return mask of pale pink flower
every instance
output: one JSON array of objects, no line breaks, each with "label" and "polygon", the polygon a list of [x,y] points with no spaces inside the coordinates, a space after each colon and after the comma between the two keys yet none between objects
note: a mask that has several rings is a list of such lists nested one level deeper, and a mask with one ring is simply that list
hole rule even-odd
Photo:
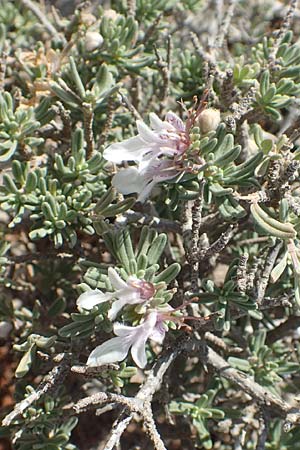
[{"label": "pale pink flower", "polygon": [[144,303],[153,297],[155,290],[153,284],[137,278],[134,276],[130,276],[126,282],[122,279],[114,269],[110,267],[108,270],[108,275],[112,286],[116,291],[104,293],[100,290],[96,289],[87,291],[80,295],[77,301],[77,306],[84,309],[91,310],[95,306],[102,303],[115,299],[108,313],[108,318],[113,321],[121,309],[126,305]]},{"label": "pale pink flower", "polygon": [[181,119],[174,113],[168,112],[164,122],[154,113],[150,113],[150,129],[143,121],[137,120],[138,135],[122,142],[113,144],[106,149],[103,154],[104,158],[112,162],[119,164],[125,161],[132,161],[136,162],[137,166],[123,169],[114,176],[112,183],[118,191],[126,195],[134,192],[139,194],[138,201],[143,202],[150,194],[153,187],[158,183],[175,177],[179,172],[176,162],[181,158],[188,148],[190,144],[189,133]]},{"label": "pale pink flower", "polygon": [[184,124],[180,118],[175,114],[170,111],[166,116],[166,120],[162,121],[156,114],[150,113],[150,120],[151,130],[142,120],[137,120],[138,135],[122,142],[113,144],[104,150],[103,155],[105,159],[116,163],[120,163],[124,161],[133,161],[138,162],[162,155],[172,156],[176,154],[182,154],[186,149],[188,145],[188,140]]},{"label": "pale pink flower", "polygon": [[115,323],[113,328],[114,332],[117,337],[110,339],[94,349],[90,355],[87,362],[87,366],[98,366],[121,361],[125,359],[130,349],[132,357],[137,366],[141,368],[145,367],[147,363],[146,351],[145,347],[148,339],[151,339],[158,343],[162,343],[164,339],[166,330],[162,323],[162,319],[157,311],[154,311],[149,313],[145,320],[142,324],[135,327],[123,325],[119,323]]}]

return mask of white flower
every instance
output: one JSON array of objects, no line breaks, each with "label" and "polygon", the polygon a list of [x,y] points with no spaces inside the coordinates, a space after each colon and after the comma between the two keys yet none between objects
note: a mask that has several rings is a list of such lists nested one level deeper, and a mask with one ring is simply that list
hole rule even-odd
[{"label": "white flower", "polygon": [[113,299],[117,299],[113,303],[108,313],[108,317],[110,320],[114,320],[121,309],[127,304],[133,304],[144,303],[154,296],[155,289],[153,284],[137,278],[131,275],[125,283],[113,268],[108,268],[108,275],[115,292],[104,293],[99,289],[87,291],[80,295],[77,301],[77,306],[85,309],[90,310],[95,306]]},{"label": "white flower", "polygon": [[154,113],[150,113],[150,128],[143,122],[139,120],[137,122],[138,135],[122,142],[113,144],[106,149],[103,154],[104,158],[115,163],[121,163],[124,161],[133,161],[137,163],[137,167],[130,167],[122,170],[114,176],[112,183],[118,191],[126,195],[134,192],[139,193],[138,201],[143,202],[149,195],[154,185],[162,181],[173,178],[179,173],[176,164],[177,160],[181,158],[190,145],[189,134],[183,122],[175,113],[168,112],[164,122]]},{"label": "white flower", "polygon": [[141,164],[137,167],[131,167],[120,170],[112,179],[112,184],[117,190],[123,194],[137,193],[139,194],[137,200],[142,203],[147,199],[155,185],[161,182],[175,177],[178,173],[175,169],[173,161],[167,160],[161,160],[157,158],[154,158],[147,163]]},{"label": "white flower", "polygon": [[148,315],[146,319],[142,324],[135,327],[127,326],[117,323],[114,324],[114,332],[117,337],[115,337],[102,344],[94,349],[88,358],[87,365],[92,366],[99,366],[124,360],[130,349],[132,357],[137,366],[141,368],[145,367],[147,363],[146,351],[145,348],[147,340],[150,339],[162,344],[166,331],[162,324],[162,321],[157,311],[153,311]]},{"label": "white flower", "polygon": [[153,130],[150,129],[143,121],[137,120],[138,136],[126,140],[120,143],[113,144],[104,150],[103,155],[105,159],[116,163],[120,163],[124,161],[132,161],[139,162],[156,156],[165,155],[171,156],[183,153],[187,147],[187,139],[184,122],[175,114],[170,111],[166,116],[166,120],[162,121],[156,114],[150,112],[150,123]]}]

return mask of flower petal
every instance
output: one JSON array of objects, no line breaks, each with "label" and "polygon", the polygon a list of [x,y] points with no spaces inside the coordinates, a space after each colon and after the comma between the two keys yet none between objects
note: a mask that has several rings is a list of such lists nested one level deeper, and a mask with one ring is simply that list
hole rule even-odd
[{"label": "flower petal", "polygon": [[154,187],[159,181],[153,181],[153,180],[145,186],[144,187],[139,194],[138,199],[137,197],[137,202],[144,203],[149,196],[150,196],[151,192]]},{"label": "flower petal", "polygon": [[108,271],[108,275],[110,282],[114,289],[118,290],[123,289],[128,287],[126,282],[122,279],[116,271],[116,270],[111,267],[109,267]]},{"label": "flower petal", "polygon": [[127,303],[126,299],[125,299],[121,297],[119,300],[115,300],[112,305],[108,313],[108,318],[112,321],[114,321],[117,316],[119,312]]},{"label": "flower petal", "polygon": [[157,322],[158,314],[156,310],[155,310],[151,312],[150,313],[147,317],[146,321],[142,324],[145,330],[147,330],[151,333],[153,330]]},{"label": "flower petal", "polygon": [[150,124],[154,131],[159,132],[166,129],[173,130],[174,130],[174,127],[167,122],[163,121],[154,113],[150,113],[149,116],[150,120]]},{"label": "flower petal", "polygon": [[163,323],[164,322],[158,321],[160,322],[157,322],[154,329],[149,337],[152,340],[160,344],[162,344],[165,337],[166,331],[166,329]]},{"label": "flower petal", "polygon": [[126,336],[136,332],[137,328],[141,327],[140,326],[134,327],[121,324],[123,323],[116,322],[114,325],[113,329],[115,334],[118,336]]},{"label": "flower petal", "polygon": [[125,302],[130,304],[133,303],[139,302],[140,298],[140,291],[136,288],[130,285],[125,288],[115,292],[114,296],[120,299],[121,298],[125,299]]},{"label": "flower petal", "polygon": [[147,362],[146,349],[146,342],[149,337],[153,332],[156,323],[157,317],[157,312],[153,310],[149,315],[143,324],[136,327],[136,332],[132,339],[131,355],[133,360],[136,364],[136,365],[142,369],[146,366]]},{"label": "flower petal", "polygon": [[107,293],[105,294],[101,291],[97,289],[93,290],[87,291],[81,294],[77,300],[76,305],[77,303],[77,307],[83,308],[89,310],[93,309],[93,307],[97,305],[105,302],[111,299],[113,295],[112,293]]},{"label": "flower petal", "polygon": [[147,362],[146,352],[145,348],[147,339],[148,339],[148,335],[145,334],[137,339],[132,346],[131,350],[131,354],[134,361],[138,367],[143,368],[146,366]]},{"label": "flower petal", "polygon": [[185,131],[185,126],[182,120],[174,113],[170,111],[166,114],[166,121],[168,122],[175,127],[178,131],[183,132]]},{"label": "flower petal", "polygon": [[136,201],[143,203],[150,196],[151,192],[155,185],[163,181],[168,180],[173,178],[177,175],[177,171],[173,169],[173,165],[172,161],[166,160],[160,160],[154,157],[148,164],[148,168],[146,165],[143,169],[145,171],[141,174],[148,183],[145,182],[143,188],[139,191],[139,195]]},{"label": "flower petal", "polygon": [[93,366],[93,367],[111,363],[121,361],[127,356],[131,343],[130,339],[127,339],[123,337],[114,337],[94,349],[89,356],[87,363],[88,366]]},{"label": "flower petal", "polygon": [[133,337],[133,342],[131,350],[131,354],[134,361],[138,367],[143,368],[146,366],[147,362],[146,352],[145,350],[146,342],[151,334],[152,334],[156,323],[157,317],[157,311],[152,311],[154,312],[150,313],[145,322],[137,328],[137,331]]},{"label": "flower petal", "polygon": [[112,185],[121,193],[125,195],[132,193],[138,193],[144,188],[145,180],[141,176],[137,168],[133,167],[128,167],[130,168],[122,169],[117,173],[115,174],[112,180]]},{"label": "flower petal", "polygon": [[147,126],[143,121],[139,120],[137,120],[136,125],[137,123],[137,128],[139,133],[139,137],[146,143],[151,144],[155,143],[159,143],[162,141],[161,140],[158,135]]},{"label": "flower petal", "polygon": [[116,163],[120,163],[123,161],[139,161],[142,157],[146,150],[144,149],[145,143],[138,135],[134,137],[130,138],[119,143],[115,143],[106,148],[103,153],[103,157],[107,160]]},{"label": "flower petal", "polygon": [[124,288],[123,292],[120,291],[116,293],[117,298],[119,299],[114,301],[108,313],[108,318],[111,320],[115,320],[116,317],[119,311],[126,305],[130,305],[145,302],[145,299],[142,299],[138,290],[136,290],[133,288],[128,287],[126,292]]}]

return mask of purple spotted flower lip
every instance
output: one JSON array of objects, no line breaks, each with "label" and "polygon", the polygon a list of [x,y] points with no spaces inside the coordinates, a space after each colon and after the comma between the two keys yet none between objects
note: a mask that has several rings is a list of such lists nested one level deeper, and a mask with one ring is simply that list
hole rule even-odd
[{"label": "purple spotted flower lip", "polygon": [[149,338],[156,342],[162,343],[164,339],[166,330],[162,322],[160,315],[157,311],[151,311],[142,324],[135,327],[123,325],[115,322],[113,330],[116,336],[97,347],[93,350],[88,359],[87,365],[92,367],[121,361],[125,359],[130,349],[133,360],[140,369],[145,367],[147,363],[146,351],[145,347]]},{"label": "purple spotted flower lip", "polygon": [[137,121],[138,135],[122,142],[113,144],[106,149],[103,154],[104,158],[112,162],[119,164],[125,161],[133,161],[138,165],[122,169],[113,177],[112,184],[118,191],[124,194],[139,193],[137,201],[144,202],[150,194],[154,186],[158,183],[173,178],[180,173],[180,171],[177,163],[187,150],[190,144],[189,135],[183,122],[175,113],[168,112],[163,122],[155,113],[150,113],[150,122],[151,128],[146,125],[143,121]]},{"label": "purple spotted flower lip", "polygon": [[131,275],[125,283],[113,268],[108,268],[108,274],[112,287],[116,290],[113,292],[103,293],[102,291],[97,289],[88,291],[80,295],[77,301],[77,306],[84,309],[91,310],[94,306],[112,300],[114,300],[108,314],[108,318],[113,321],[124,306],[129,305],[144,303],[151,299],[156,291],[153,284],[137,278]]}]

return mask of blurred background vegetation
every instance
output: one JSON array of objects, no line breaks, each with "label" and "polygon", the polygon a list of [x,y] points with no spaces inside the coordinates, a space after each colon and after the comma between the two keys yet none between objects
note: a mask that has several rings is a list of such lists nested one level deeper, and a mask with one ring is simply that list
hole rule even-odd
[{"label": "blurred background vegetation", "polygon": [[[297,450],[300,446],[298,420],[287,422],[287,412],[299,406],[300,249],[299,245],[300,217],[299,177],[300,13],[296,1],[253,0],[119,0],[103,2],[0,0],[0,340],[1,419],[23,400],[22,407],[0,430],[0,449],[63,449],[102,450],[120,410],[116,408],[97,416],[92,409],[76,415],[68,406],[98,391],[134,396],[147,376],[131,360],[88,377],[74,369],[83,367],[91,350],[112,335],[104,306],[89,312],[77,312],[76,299],[87,288],[109,289],[107,268],[116,265],[127,275],[143,270],[146,279],[165,284],[170,289],[162,294],[175,308],[190,303],[182,309],[184,315],[197,319],[169,332],[164,350],[172,348],[178,338],[190,336],[212,347],[233,370],[258,384],[279,400],[267,406],[234,379],[229,379],[197,349],[182,352],[172,365],[151,405],[158,429],[167,449]],[[136,203],[135,196],[123,196],[111,188],[111,176],[117,169],[102,158],[104,147],[136,135],[136,119],[147,121],[151,111],[163,118],[170,109],[186,120],[188,111],[199,101],[220,112],[221,124],[199,123],[190,131],[191,147],[183,175],[159,185],[145,204]],[[154,447],[139,420],[131,423],[121,439],[120,449],[150,449]],[[147,357],[151,367],[163,349],[149,344]],[[207,326],[196,325],[199,317],[207,318]]]}]

